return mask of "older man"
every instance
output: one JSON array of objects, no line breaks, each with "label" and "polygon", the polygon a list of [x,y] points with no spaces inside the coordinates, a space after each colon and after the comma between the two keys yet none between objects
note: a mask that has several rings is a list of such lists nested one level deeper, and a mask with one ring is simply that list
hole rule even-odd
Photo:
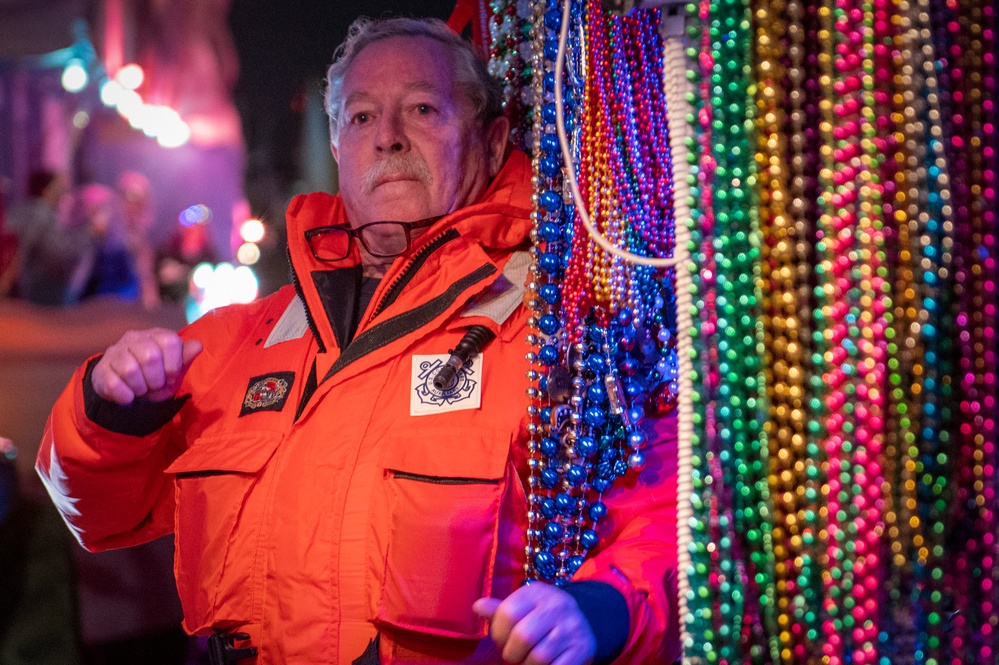
[{"label": "older man", "polygon": [[[257,303],[215,311],[178,334],[163,329],[132,332],[77,372],[53,412],[38,459],[39,472],[82,545],[95,550],[132,545],[173,531],[176,535],[176,574],[188,632],[224,631],[247,634],[257,663],[519,663],[567,665],[595,662],[659,663],[676,654],[667,580],[673,568],[670,441],[651,448],[644,486],[623,487],[605,499],[615,518],[601,524],[605,543],[565,589],[543,583],[521,586],[525,562],[528,461],[525,396],[527,312],[521,304],[531,203],[530,160],[507,146],[508,123],[501,113],[498,90],[471,48],[439,22],[395,19],[355,24],[330,70],[327,101],[342,193],[298,196],[288,208],[288,234],[295,285]],[[458,387],[434,388],[428,378],[473,325],[489,330]]]}]

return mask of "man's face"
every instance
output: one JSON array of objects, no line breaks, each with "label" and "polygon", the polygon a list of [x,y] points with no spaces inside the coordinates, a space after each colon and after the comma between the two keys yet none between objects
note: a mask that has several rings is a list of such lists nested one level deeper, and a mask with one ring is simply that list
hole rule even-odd
[{"label": "man's face", "polygon": [[339,167],[340,191],[351,226],[357,227],[375,221],[414,221],[445,214],[475,202],[502,164],[509,123],[501,118],[484,129],[476,122],[472,103],[454,80],[454,65],[445,46],[433,39],[424,37],[392,37],[369,44],[357,55],[348,70],[343,85],[343,101],[338,130],[339,146],[332,148]]}]

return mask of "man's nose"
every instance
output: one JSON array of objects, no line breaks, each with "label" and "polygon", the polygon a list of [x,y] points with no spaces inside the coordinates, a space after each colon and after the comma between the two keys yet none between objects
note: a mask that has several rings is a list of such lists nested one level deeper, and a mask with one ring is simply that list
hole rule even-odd
[{"label": "man's nose", "polygon": [[409,150],[410,144],[405,129],[402,116],[398,111],[390,111],[382,116],[376,137],[376,149],[381,152],[392,153],[405,152]]}]

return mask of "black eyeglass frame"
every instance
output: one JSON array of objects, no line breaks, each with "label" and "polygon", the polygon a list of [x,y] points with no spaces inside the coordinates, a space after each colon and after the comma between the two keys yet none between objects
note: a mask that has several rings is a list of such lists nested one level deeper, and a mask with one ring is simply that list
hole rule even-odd
[{"label": "black eyeglass frame", "polygon": [[[390,221],[376,221],[354,228],[346,224],[338,225],[328,225],[307,230],[305,234],[305,239],[313,256],[317,261],[326,262],[336,262],[341,261],[350,256],[356,238],[370,255],[380,258],[390,258],[401,255],[410,249],[412,242],[412,231],[429,227],[441,219],[444,215],[422,219],[412,222]],[[399,252],[387,253],[374,251],[369,247],[362,234],[362,230],[379,225],[391,225],[401,228],[406,238],[406,247]],[[318,255],[312,239],[332,232],[341,232],[346,233],[348,238],[347,251],[344,256],[337,258],[324,258]]]}]

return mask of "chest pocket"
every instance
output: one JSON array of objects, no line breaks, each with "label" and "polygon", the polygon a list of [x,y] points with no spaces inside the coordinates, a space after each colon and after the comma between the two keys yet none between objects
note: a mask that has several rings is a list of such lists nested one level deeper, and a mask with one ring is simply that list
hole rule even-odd
[{"label": "chest pocket", "polygon": [[487,634],[487,623],[475,615],[470,606],[478,599],[491,594],[496,556],[501,505],[507,484],[506,475],[511,433],[492,430],[457,430],[446,427],[434,430],[399,431],[383,450],[380,478],[373,492],[369,548],[369,597],[373,619],[376,623],[448,637],[479,639]]},{"label": "chest pocket", "polygon": [[265,492],[253,490],[262,484],[262,471],[281,441],[279,434],[250,434],[236,438],[231,435],[199,438],[165,470],[175,476],[176,510],[175,518],[176,578],[184,612],[184,625],[190,632],[203,631],[213,626],[229,628],[255,620],[254,605],[260,602],[253,597],[254,590],[259,589],[258,572],[253,569],[266,505]]}]

